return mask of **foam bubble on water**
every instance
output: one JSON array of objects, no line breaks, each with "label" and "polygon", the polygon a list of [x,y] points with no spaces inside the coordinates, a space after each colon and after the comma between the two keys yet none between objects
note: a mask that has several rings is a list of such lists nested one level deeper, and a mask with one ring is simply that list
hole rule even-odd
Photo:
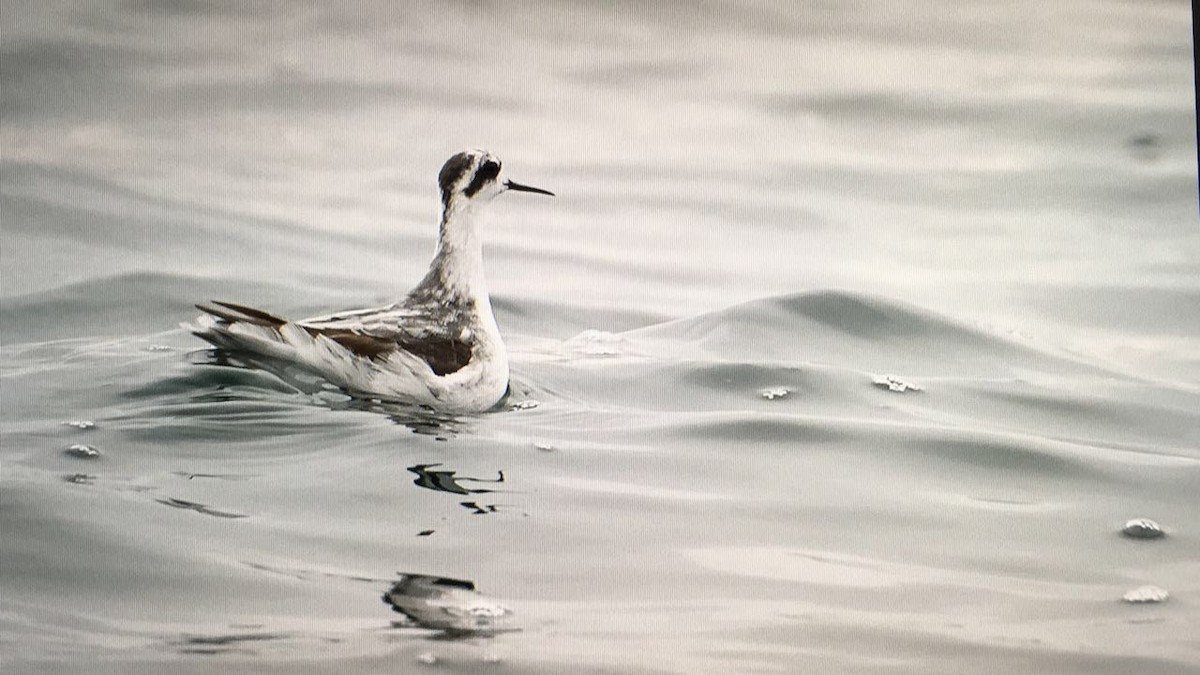
[{"label": "foam bubble on water", "polygon": [[1164,602],[1169,598],[1169,594],[1166,590],[1156,586],[1150,585],[1146,585],[1128,591],[1123,595],[1122,600],[1127,603],[1135,604],[1158,603]]},{"label": "foam bubble on water", "polygon": [[767,400],[773,400],[785,398],[790,395],[791,390],[785,387],[773,387],[760,390],[758,395]]},{"label": "foam bubble on water", "polygon": [[95,427],[95,422],[90,420],[72,420],[61,422],[65,426],[70,426],[82,430],[87,430]]},{"label": "foam bubble on water", "polygon": [[74,484],[85,485],[89,485],[93,484],[95,480],[95,476],[81,473],[76,473],[64,477],[64,481]]},{"label": "foam bubble on water", "polygon": [[87,459],[94,459],[101,456],[101,451],[93,446],[82,444],[73,444],[65,452],[70,455],[75,457]]},{"label": "foam bubble on water", "polygon": [[553,452],[557,450],[555,446],[551,444],[542,442],[535,442],[532,446],[536,449],[543,452]]},{"label": "foam bubble on water", "polygon": [[515,411],[518,410],[527,410],[537,408],[540,404],[537,400],[531,399],[521,400],[510,404],[510,409]]},{"label": "foam bubble on water", "polygon": [[174,348],[166,345],[156,344],[151,344],[145,348],[145,351],[150,352],[170,352],[175,351]]},{"label": "foam bubble on water", "polygon": [[924,390],[921,387],[901,380],[897,377],[892,375],[886,375],[881,377],[877,377],[872,383],[877,387],[898,393],[905,393],[920,392]]},{"label": "foam bubble on water", "polygon": [[434,654],[429,652],[425,652],[417,656],[417,661],[422,664],[429,665],[434,665],[438,662],[438,658]]},{"label": "foam bubble on water", "polygon": [[1156,522],[1148,518],[1136,518],[1127,521],[1121,531],[1121,534],[1129,538],[1140,539],[1156,539],[1165,536],[1165,532],[1161,528]]}]

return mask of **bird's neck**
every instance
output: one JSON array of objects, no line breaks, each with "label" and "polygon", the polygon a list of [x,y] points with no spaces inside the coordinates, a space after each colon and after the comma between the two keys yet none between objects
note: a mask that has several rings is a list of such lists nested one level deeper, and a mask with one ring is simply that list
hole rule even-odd
[{"label": "bird's neck", "polygon": [[467,201],[452,200],[445,208],[441,223],[437,247],[430,272],[436,273],[444,286],[460,296],[486,299],[487,295],[482,256],[482,243],[478,233],[487,209]]}]

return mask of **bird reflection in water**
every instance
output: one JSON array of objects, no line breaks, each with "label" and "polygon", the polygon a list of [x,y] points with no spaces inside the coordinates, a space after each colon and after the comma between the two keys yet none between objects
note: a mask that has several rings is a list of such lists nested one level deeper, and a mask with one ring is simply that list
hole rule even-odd
[{"label": "bird reflection in water", "polygon": [[439,462],[431,464],[420,464],[409,467],[407,470],[417,475],[413,482],[417,486],[432,490],[464,495],[471,494],[497,492],[497,490],[485,488],[469,488],[460,484],[461,481],[468,481],[480,483],[502,483],[505,479],[503,471],[498,471],[497,479],[483,479],[464,476],[456,476],[456,471],[440,470],[430,470],[441,465]]},{"label": "bird reflection in water", "polygon": [[495,634],[520,630],[513,621],[513,612],[492,599],[477,592],[473,581],[426,575],[404,573],[383,596],[383,601],[406,618],[407,622],[396,624],[396,627],[414,627],[437,631],[442,639],[459,639],[477,637],[491,637]]}]

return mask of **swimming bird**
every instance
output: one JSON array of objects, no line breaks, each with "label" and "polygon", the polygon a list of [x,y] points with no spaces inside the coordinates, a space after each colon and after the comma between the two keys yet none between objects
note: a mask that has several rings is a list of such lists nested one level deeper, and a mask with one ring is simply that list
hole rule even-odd
[{"label": "swimming bird", "polygon": [[500,160],[482,149],[457,153],[445,162],[438,175],[443,210],[435,255],[425,276],[401,301],[383,307],[345,311],[295,322],[252,307],[218,301],[196,305],[204,314],[186,328],[221,349],[293,363],[352,393],[426,405],[441,411],[463,413],[487,411],[501,401],[509,386],[509,360],[494,316],[485,280],[479,228],[493,198],[508,190],[550,195],[554,193],[507,180]]}]

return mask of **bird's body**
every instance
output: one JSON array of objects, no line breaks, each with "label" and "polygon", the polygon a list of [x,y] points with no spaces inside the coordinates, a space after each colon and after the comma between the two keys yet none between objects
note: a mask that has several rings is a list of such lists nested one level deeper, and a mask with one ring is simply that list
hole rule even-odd
[{"label": "bird's body", "polygon": [[400,301],[384,307],[347,311],[293,322],[259,310],[226,302],[197,305],[205,313],[190,330],[221,349],[245,352],[294,364],[352,392],[418,403],[449,412],[479,412],[495,406],[506,393],[509,379],[508,357],[492,310],[483,271],[482,246],[478,230],[490,200],[507,189],[551,194],[500,178],[500,161],[484,151],[461,152],[447,161],[439,175],[444,209],[436,253],[425,278]]}]

